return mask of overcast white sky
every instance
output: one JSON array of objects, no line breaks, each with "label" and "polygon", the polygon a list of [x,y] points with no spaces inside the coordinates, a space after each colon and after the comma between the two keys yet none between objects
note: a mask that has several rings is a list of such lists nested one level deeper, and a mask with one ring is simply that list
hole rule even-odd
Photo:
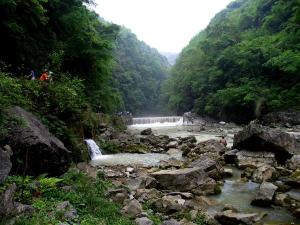
[{"label": "overcast white sky", "polygon": [[156,48],[161,52],[169,52],[178,53],[188,44],[192,37],[205,28],[214,15],[226,7],[232,0],[94,0],[97,4],[96,10],[98,14],[106,20],[126,27],[136,34],[139,39],[142,40],[152,47]]}]

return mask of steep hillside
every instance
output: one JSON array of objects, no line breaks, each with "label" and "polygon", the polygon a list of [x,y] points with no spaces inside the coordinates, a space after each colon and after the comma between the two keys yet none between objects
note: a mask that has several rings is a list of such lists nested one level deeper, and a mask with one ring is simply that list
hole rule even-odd
[{"label": "steep hillside", "polygon": [[150,47],[143,42],[138,40],[135,35],[125,28],[122,28],[117,38],[116,57],[117,64],[114,73],[114,78],[122,95],[124,103],[124,109],[131,112],[136,115],[154,114],[159,112],[158,103],[162,83],[165,79],[168,73],[169,65],[166,58],[160,54],[157,50]]},{"label": "steep hillside", "polygon": [[207,114],[216,118],[241,122],[246,122],[267,112],[283,109],[293,109],[300,110],[300,23],[300,0],[239,0],[233,2],[224,10],[215,16],[207,28],[196,36],[185,49],[181,52],[180,56],[172,70],[172,75],[165,85],[164,99],[169,108],[178,113],[191,110],[201,114]]}]

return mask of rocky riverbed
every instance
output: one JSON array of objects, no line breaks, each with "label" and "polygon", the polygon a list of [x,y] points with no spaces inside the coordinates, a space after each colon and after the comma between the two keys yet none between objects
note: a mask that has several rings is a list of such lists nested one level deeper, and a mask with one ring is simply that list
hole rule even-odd
[{"label": "rocky riverbed", "polygon": [[[227,134],[235,130],[232,144],[233,148],[227,148],[218,142],[215,138],[203,141],[198,139],[194,135],[180,137],[176,134],[170,137],[149,129],[134,132],[132,139],[137,143],[141,143],[151,149],[152,153],[142,154],[119,154],[92,161],[91,165],[83,164],[79,168],[95,176],[98,172],[115,184],[116,188],[108,191],[107,195],[110,199],[123,205],[123,214],[135,219],[136,223],[140,225],[151,224],[180,224],[184,225],[205,224],[299,224],[300,212],[300,141],[298,133],[291,133],[261,125],[257,123],[252,123],[242,129],[237,127],[226,133],[226,129],[218,125],[204,132],[212,135],[214,131],[221,131],[214,134],[216,137],[223,133]],[[226,139],[231,139],[229,134]],[[194,130],[199,128],[193,127]]]}]

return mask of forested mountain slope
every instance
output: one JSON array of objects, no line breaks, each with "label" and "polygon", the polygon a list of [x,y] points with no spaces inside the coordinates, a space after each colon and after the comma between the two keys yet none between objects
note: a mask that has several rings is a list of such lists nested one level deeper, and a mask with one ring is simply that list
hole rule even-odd
[{"label": "forested mountain slope", "polygon": [[129,111],[138,116],[154,114],[162,110],[158,108],[159,97],[161,89],[161,85],[167,76],[169,69],[169,64],[166,58],[160,54],[157,50],[150,47],[143,42],[138,40],[135,34],[123,27],[120,32],[117,38],[116,55],[116,68],[114,72],[114,79],[122,95],[125,110]]},{"label": "forested mountain slope", "polygon": [[231,3],[227,8],[215,16],[207,28],[191,40],[189,45],[184,49],[172,70],[172,77],[165,83],[164,94],[164,100],[170,109],[178,113],[192,110],[200,114],[207,114],[216,118],[241,122],[246,122],[265,113],[276,110],[289,109],[300,110],[300,0],[238,0]]}]

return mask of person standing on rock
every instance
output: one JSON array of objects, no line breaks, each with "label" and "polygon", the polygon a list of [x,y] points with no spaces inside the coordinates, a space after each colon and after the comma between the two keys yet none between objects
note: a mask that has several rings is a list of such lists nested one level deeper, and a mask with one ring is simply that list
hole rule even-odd
[{"label": "person standing on rock", "polygon": [[221,138],[219,142],[225,146],[226,147],[227,146],[227,142],[224,136],[221,136]]}]

